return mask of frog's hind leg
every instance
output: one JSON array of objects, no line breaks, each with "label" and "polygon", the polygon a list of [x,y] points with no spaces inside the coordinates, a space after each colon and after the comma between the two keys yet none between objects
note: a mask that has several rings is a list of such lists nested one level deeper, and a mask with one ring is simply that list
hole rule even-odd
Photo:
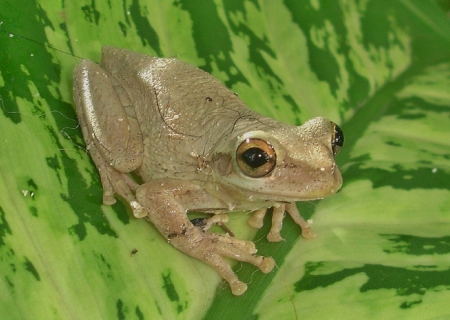
[{"label": "frog's hind leg", "polygon": [[136,200],[132,191],[137,189],[137,184],[128,177],[127,175],[116,170],[106,162],[96,147],[96,146],[92,144],[88,146],[88,150],[99,172],[103,190],[103,203],[107,205],[113,205],[116,201],[114,194],[116,194],[120,196],[129,202]]},{"label": "frog's hind leg", "polygon": [[96,64],[88,60],[84,60],[74,69],[74,100],[78,117],[87,148],[100,174],[103,190],[103,203],[110,205],[115,203],[114,194],[121,196],[129,202],[135,201],[133,192],[138,186],[125,174],[135,170],[142,165],[143,141],[138,122],[127,110],[129,100],[125,92],[118,87],[117,82]]},{"label": "frog's hind leg", "polygon": [[[225,259],[226,257],[253,264],[259,268],[262,272],[267,273],[271,271],[275,264],[273,258],[254,255],[257,251],[253,242],[249,241],[236,239],[229,236],[212,233],[194,225],[189,219],[182,204],[183,200],[177,199],[177,194],[171,190],[158,189],[156,184],[146,183],[138,188],[136,194],[137,200],[146,211],[149,219],[172,246],[185,253],[200,260],[214,268],[229,284],[233,294],[240,295],[246,291],[247,285],[238,279],[231,267]],[[192,193],[191,197],[196,197]]]},{"label": "frog's hind leg", "polygon": [[80,122],[85,140],[95,145],[100,153],[108,163],[120,172],[132,172],[141,166],[143,159],[143,142],[142,135],[137,119],[133,117],[131,112],[127,111],[131,102],[125,91],[121,89],[116,80],[96,64],[88,60],[84,60],[74,68],[74,99],[77,115]]},{"label": "frog's hind leg", "polygon": [[106,205],[112,205],[116,203],[115,194],[119,196],[129,203],[133,212],[133,215],[137,218],[142,218],[147,215],[136,199],[134,194],[139,185],[126,174],[118,171],[108,164],[101,155],[94,144],[87,148],[99,172],[103,190],[103,203]]}]

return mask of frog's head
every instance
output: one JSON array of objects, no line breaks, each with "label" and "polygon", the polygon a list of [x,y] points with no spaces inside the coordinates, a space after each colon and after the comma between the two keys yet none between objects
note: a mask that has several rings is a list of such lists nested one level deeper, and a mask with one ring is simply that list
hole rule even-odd
[{"label": "frog's head", "polygon": [[258,130],[248,131],[235,137],[227,152],[222,153],[215,159],[214,163],[217,180],[229,187],[236,188],[237,192],[250,196],[275,202],[280,201],[296,201],[318,199],[337,192],[342,184],[342,178],[339,170],[335,162],[335,156],[343,145],[344,138],[341,130],[336,124],[324,118],[314,118],[299,126],[279,125],[266,130]]}]

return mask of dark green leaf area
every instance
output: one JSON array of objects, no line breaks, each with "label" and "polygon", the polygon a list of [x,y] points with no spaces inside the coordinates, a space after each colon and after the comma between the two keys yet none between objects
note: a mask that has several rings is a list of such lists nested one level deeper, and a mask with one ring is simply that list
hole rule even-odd
[{"label": "dark green leaf area", "polygon": [[[358,290],[362,293],[373,290],[377,290],[394,289],[397,296],[406,296],[417,295],[424,296],[426,292],[430,290],[435,291],[450,290],[450,269],[446,270],[414,270],[398,267],[373,264],[366,264],[361,267],[349,268],[341,268],[338,266],[333,266],[334,262],[310,262],[305,265],[305,274],[300,280],[295,283],[295,291],[300,292],[330,286],[352,276],[362,273],[366,275],[368,279]],[[400,308],[409,308],[422,302],[422,299],[415,297],[413,301],[406,299],[401,303]],[[324,274],[320,274],[320,269],[324,268],[328,269],[333,268],[340,268],[340,270],[335,272]]]},{"label": "dark green leaf area", "polygon": [[[90,212],[86,210],[86,207],[74,207],[77,209],[78,223],[73,225],[69,228],[69,232],[77,236],[80,241],[84,240],[87,235],[86,223],[90,224],[95,227],[97,231],[101,234],[106,234],[113,237],[117,238],[118,237],[115,231],[111,227],[107,220],[102,214],[100,210],[100,201],[95,210],[93,206],[88,206],[93,208]],[[62,200],[68,200],[65,195],[61,195]]]},{"label": "dark green leaf area", "polygon": [[373,46],[379,48],[391,47],[393,40],[397,45],[402,45],[401,41],[394,41],[399,39],[391,38],[396,35],[391,32],[392,26],[392,18],[396,14],[391,6],[384,7],[384,10],[373,10],[378,9],[380,4],[375,1],[370,1],[366,10],[371,13],[361,16],[361,26],[364,36],[362,40],[365,47],[368,51]]},{"label": "dark green leaf area", "polygon": [[73,177],[80,177],[78,172],[70,172],[78,167],[75,160],[71,159],[63,150],[64,150],[58,139],[54,139],[57,145],[59,150],[62,150],[60,159],[62,160],[62,167],[66,169],[66,174],[71,177],[67,182],[69,194],[60,194],[61,198],[69,204],[77,215],[78,223],[69,228],[69,233],[77,235],[79,240],[84,240],[87,235],[87,232],[85,224],[90,224],[101,234],[105,234],[117,238],[117,234],[111,227],[105,216],[101,213],[102,197],[102,190],[99,181],[98,172],[93,173],[92,180],[98,182],[87,185],[85,180],[80,179],[76,179]]},{"label": "dark green leaf area", "polygon": [[38,186],[37,185],[34,181],[33,179],[29,179],[27,183],[29,187],[34,189],[34,191],[37,191],[38,190]]},{"label": "dark green leaf area", "polygon": [[450,16],[450,1],[448,0],[435,0],[435,1],[442,10],[447,13],[447,16]]},{"label": "dark green leaf area", "polygon": [[141,39],[144,46],[148,43],[156,53],[159,56],[163,56],[158,35],[155,30],[150,24],[147,16],[141,12],[140,8],[140,4],[138,0],[133,0],[129,10],[131,18],[136,26],[137,32]]},{"label": "dark green leaf area", "polygon": [[163,275],[162,273],[163,284],[163,288],[166,293],[166,294],[170,301],[175,302],[177,305],[177,312],[180,313],[187,307],[181,303],[179,294],[178,294],[171,277],[171,272],[169,268]]},{"label": "dark green leaf area", "polygon": [[447,190],[449,185],[450,177],[450,173],[443,170],[434,171],[429,167],[420,167],[412,169],[405,169],[401,164],[393,164],[390,169],[374,168],[366,168],[365,163],[355,163],[348,167],[345,172],[345,183],[348,184],[353,181],[366,180],[370,180],[374,188],[378,188],[388,186],[398,189],[408,190],[415,189],[442,189]]},{"label": "dark green leaf area", "polygon": [[11,281],[6,275],[4,278],[6,282],[6,283],[10,288],[11,292],[14,292],[14,285]]},{"label": "dark green leaf area", "polygon": [[138,306],[137,306],[135,310],[135,311],[137,318],[137,319],[142,320],[146,319],[145,318],[144,315]]},{"label": "dark green leaf area", "polygon": [[420,256],[421,255],[431,255],[435,254],[442,255],[450,253],[450,238],[449,236],[433,238],[427,237],[423,237],[408,235],[385,234],[380,236],[382,236],[390,240],[393,245],[388,248],[383,249],[384,252],[391,253],[401,253]]},{"label": "dark green leaf area", "polygon": [[46,157],[46,161],[48,166],[52,169],[57,176],[60,183],[62,183],[61,177],[59,172],[61,168],[60,165],[57,154],[53,157]]},{"label": "dark green leaf area", "polygon": [[260,74],[264,78],[268,76],[276,83],[269,81],[268,84],[274,89],[274,85],[280,86],[284,85],[281,79],[276,73],[268,64],[265,55],[275,58],[277,54],[269,47],[269,41],[266,37],[262,38],[258,37],[249,27],[249,25],[242,22],[236,22],[236,20],[232,17],[240,13],[246,18],[246,11],[242,1],[236,0],[224,2],[225,10],[229,24],[233,33],[237,34],[248,39],[249,43],[248,47],[249,53],[249,60],[259,67],[257,68],[262,71]]},{"label": "dark green leaf area", "polygon": [[37,281],[40,281],[40,277],[38,273],[36,268],[34,266],[32,262],[26,258],[24,264],[25,270],[29,271],[34,277]]},{"label": "dark green leaf area", "polygon": [[[22,98],[28,101],[34,101],[34,97],[38,92],[40,97],[50,102],[59,103],[59,99],[54,96],[49,90],[48,83],[52,82],[57,83],[61,81],[60,76],[61,66],[55,62],[45,46],[41,45],[46,42],[45,27],[54,28],[45,11],[38,5],[32,3],[21,7],[21,10],[15,10],[10,6],[0,6],[0,11],[2,14],[2,23],[0,35],[2,50],[0,50],[0,71],[6,86],[0,87],[1,109],[5,116],[15,123],[19,123],[22,118],[21,113],[18,108],[16,102],[18,98]],[[37,103],[35,103],[32,110],[27,110],[27,114],[42,114],[43,112]],[[31,92],[29,89],[29,82],[31,78],[36,86],[37,92]],[[6,30],[10,25],[14,25],[14,30]],[[39,17],[39,19],[27,19],[27,17]],[[16,50],[17,47],[21,47],[21,50]],[[14,55],[9,54],[14,51]]]},{"label": "dark green leaf area", "polygon": [[[314,9],[309,1],[285,0],[284,3],[289,9],[292,15],[293,20],[305,34],[310,34],[313,26],[317,28],[326,29],[325,23],[331,23],[335,34],[326,37],[336,37],[340,47],[340,53],[349,58],[352,49],[346,40],[347,32],[344,22],[341,6],[338,1],[331,1],[322,3],[319,10]],[[340,87],[340,75],[341,71],[335,56],[331,53],[334,51],[325,44],[325,48],[320,48],[315,45],[311,37],[306,37],[309,62],[312,69],[316,74],[318,79],[328,83],[334,96],[337,97],[338,91]],[[345,66],[350,78],[351,86],[349,89],[349,101],[347,101],[345,107],[349,108],[362,102],[366,99],[369,92],[369,82],[356,71],[350,59],[346,59]],[[385,32],[386,38],[388,35],[387,31],[378,30],[376,31]],[[325,43],[329,41],[331,39],[325,39]]]},{"label": "dark green leaf area", "polygon": [[424,100],[419,97],[409,97],[402,99],[394,99],[387,109],[385,115],[396,115],[398,119],[413,120],[425,118],[431,113],[435,113],[446,117],[450,117],[450,110],[449,106],[436,105]]},{"label": "dark green leaf area", "polygon": [[84,17],[86,20],[87,21],[91,23],[95,23],[97,25],[99,24],[100,12],[96,9],[95,2],[96,1],[92,1],[91,4],[92,5],[86,5],[82,7],[81,8],[85,16]]},{"label": "dark green leaf area", "polygon": [[284,100],[290,105],[291,105],[291,109],[294,114],[296,114],[296,115],[294,119],[292,119],[292,124],[298,126],[299,126],[302,124],[300,119],[298,115],[302,113],[302,112],[299,106],[292,97],[291,95],[283,95]]},{"label": "dark green leaf area", "polygon": [[106,278],[113,280],[114,278],[111,265],[112,264],[108,263],[103,254],[98,254],[94,252],[94,256],[96,257],[98,262],[97,261],[98,269],[99,269],[101,274]]},{"label": "dark green leaf area", "polygon": [[130,207],[126,201],[121,199],[121,201],[117,201],[112,207],[113,211],[115,212],[118,219],[125,225],[130,223],[130,219],[134,218],[132,211]]},{"label": "dark green leaf area", "polygon": [[37,207],[33,206],[29,206],[28,209],[29,207],[30,213],[33,215],[31,216],[38,217],[38,212]]},{"label": "dark green leaf area", "polygon": [[118,299],[116,304],[117,310],[117,317],[119,320],[123,320],[126,319],[126,307],[124,305],[123,301],[120,299]]},{"label": "dark green leaf area", "polygon": [[144,314],[143,313],[137,305],[135,309],[135,311],[134,309],[136,317],[134,317],[130,310],[132,308],[127,307],[123,301],[121,300],[123,299],[118,299],[116,303],[117,317],[117,319],[122,320],[129,319],[133,319],[144,320],[145,318]]},{"label": "dark green leaf area", "polygon": [[[69,203],[75,213],[77,214],[78,222],[69,228],[69,232],[77,236],[80,241],[86,239],[87,233],[86,224],[90,224],[101,234],[105,234],[115,238],[117,238],[117,234],[111,227],[108,221],[101,211],[102,199],[102,193],[98,184],[93,184],[89,186],[84,184],[84,180],[74,179],[68,179],[69,193],[69,197],[65,194],[61,194],[61,199]],[[69,158],[65,159],[69,162]],[[68,164],[66,168],[70,167]]]},{"label": "dark green leaf area", "polygon": [[4,246],[5,245],[5,241],[4,238],[5,238],[7,234],[12,235],[12,233],[8,223],[6,219],[6,214],[2,207],[0,205],[0,246]]},{"label": "dark green leaf area", "polygon": [[234,64],[230,54],[233,50],[230,34],[228,29],[219,17],[217,10],[217,6],[214,1],[210,0],[196,1],[178,0],[173,3],[188,12],[192,20],[192,28],[193,38],[195,39],[196,49],[199,57],[204,59],[206,64],[200,67],[204,70],[210,73],[213,71],[213,63],[217,64],[221,70],[227,74],[228,79],[224,84],[230,88],[236,83],[242,82],[248,84],[248,82],[241,72],[232,72]]},{"label": "dark green leaf area", "polygon": [[[85,182],[85,180],[72,178],[67,180],[69,192],[69,195],[63,194],[60,195],[62,200],[66,201],[77,215],[78,222],[69,228],[69,232],[77,236],[80,241],[86,239],[87,233],[86,224],[92,225],[100,234],[104,234],[116,238],[118,237],[116,232],[111,227],[108,221],[101,211],[102,199],[102,190],[98,183],[93,183],[88,186]],[[76,168],[76,164],[69,158],[64,156],[62,157],[65,168]],[[93,180],[98,180],[98,177],[94,177]]]},{"label": "dark green leaf area", "polygon": [[[292,14],[294,21],[305,34],[310,34],[310,30],[312,26],[323,28],[325,23],[325,18],[329,18],[334,17],[332,24],[341,41],[346,32],[342,17],[343,14],[339,2],[333,1],[326,4],[318,10],[314,9],[311,4],[307,1],[286,0],[285,4],[289,9]],[[325,81],[329,84],[334,94],[339,87],[338,81],[340,80],[336,76],[339,72],[339,67],[329,48],[318,48],[310,37],[306,37],[307,45],[311,67],[317,75],[319,79]],[[326,12],[334,12],[330,15]]]},{"label": "dark green leaf area", "polygon": [[[24,265],[22,258],[19,258],[11,247],[8,247],[8,243],[7,245],[3,245],[2,249],[0,252],[0,261],[2,264],[1,273],[2,277],[12,292],[14,292],[16,288],[21,286],[17,282],[21,283],[22,281],[17,276],[17,274],[21,274],[22,268],[20,267]],[[25,264],[25,271],[26,269],[26,262]],[[0,237],[0,241],[4,241],[1,239]],[[25,257],[25,261],[29,261],[26,259]]]},{"label": "dark green leaf area", "polygon": [[[98,174],[96,170],[92,175],[92,180],[98,182],[88,185],[85,180],[79,179],[73,177],[79,177],[79,173],[74,171],[78,168],[76,161],[68,156],[63,145],[61,143],[60,139],[56,138],[59,134],[51,127],[47,128],[54,140],[55,144],[61,152],[59,159],[62,163],[57,165],[65,169],[65,174],[73,178],[67,180],[68,191],[69,190],[68,194],[61,194],[61,198],[69,204],[77,215],[79,222],[69,228],[69,232],[78,236],[79,240],[84,240],[87,234],[85,223],[91,224],[101,234],[106,234],[117,238],[116,232],[111,227],[106,218],[101,212],[102,198],[102,190],[100,186]],[[83,151],[86,157],[86,150],[77,145],[73,145],[75,149],[81,152]],[[59,170],[54,170],[60,181]],[[120,216],[122,221],[127,220]],[[79,131],[74,135],[79,136]],[[63,120],[68,118],[61,117]],[[50,160],[47,157],[47,162]],[[50,162],[54,164],[53,160]]]}]

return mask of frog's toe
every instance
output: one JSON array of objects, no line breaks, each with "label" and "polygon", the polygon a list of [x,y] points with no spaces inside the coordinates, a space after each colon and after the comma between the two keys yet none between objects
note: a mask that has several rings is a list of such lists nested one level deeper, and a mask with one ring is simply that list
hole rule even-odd
[{"label": "frog's toe", "polygon": [[113,194],[114,193],[108,192],[104,192],[103,195],[103,204],[108,205],[112,205],[116,203],[116,200]]},{"label": "frog's toe", "polygon": [[267,236],[267,240],[270,242],[279,242],[285,239],[283,237],[282,239],[280,232],[276,230],[271,230]]},{"label": "frog's toe", "polygon": [[309,240],[315,239],[317,236],[317,234],[310,228],[312,227],[303,227],[302,230],[302,237]]},{"label": "frog's toe", "polygon": [[233,295],[239,296],[243,294],[247,289],[247,285],[244,283],[238,280],[237,280],[232,283],[229,284]]},{"label": "frog's toe", "polygon": [[201,235],[197,234],[195,245],[191,246],[180,245],[178,236],[170,242],[183,251],[194,257],[195,257],[211,266],[219,273],[222,278],[228,282],[234,295],[241,295],[246,291],[247,285],[240,281],[225,258],[231,258],[243,262],[251,263],[257,267],[263,272],[268,274],[274,267],[275,263],[272,258],[255,255],[257,250],[253,242],[249,241],[236,239],[231,237],[210,233],[203,233],[202,231]]},{"label": "frog's toe", "polygon": [[228,242],[217,247],[218,252],[221,256],[225,256],[239,261],[250,263],[254,265],[260,269],[263,273],[267,273],[271,271],[274,267],[275,263],[271,257],[267,257],[256,255],[255,254],[257,251],[253,242],[249,241],[232,239],[234,240],[232,242]]},{"label": "frog's toe", "polygon": [[218,237],[220,242],[218,245],[222,254],[227,254],[228,256],[237,260],[241,260],[239,258],[242,253],[248,254],[252,255],[257,252],[256,246],[252,241],[242,240],[226,236],[210,234],[214,237]]},{"label": "frog's toe", "polygon": [[143,218],[147,216],[148,214],[148,213],[144,208],[138,201],[134,200],[132,201],[130,201],[130,206],[132,210],[133,214],[136,218]]},{"label": "frog's toe", "polygon": [[264,208],[262,209],[256,210],[248,220],[247,222],[249,226],[256,229],[260,229],[263,225],[263,220],[266,214],[267,210],[268,209]]},{"label": "frog's toe", "polygon": [[269,257],[263,257],[262,263],[261,263],[259,267],[262,272],[264,273],[268,273],[272,271],[275,265],[275,262],[273,258]]}]

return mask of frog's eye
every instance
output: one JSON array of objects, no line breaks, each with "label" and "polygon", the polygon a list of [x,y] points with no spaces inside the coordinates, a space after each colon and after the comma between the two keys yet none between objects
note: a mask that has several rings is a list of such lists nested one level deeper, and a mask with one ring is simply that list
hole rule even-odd
[{"label": "frog's eye", "polygon": [[332,122],[332,125],[334,128],[331,141],[332,149],[334,157],[336,155],[337,155],[344,143],[344,135],[342,131],[339,127],[339,126]]},{"label": "frog's eye", "polygon": [[243,141],[236,150],[236,155],[237,163],[240,169],[245,175],[253,178],[257,178],[265,176],[271,172],[275,168],[276,162],[276,153],[272,146],[267,142],[263,140],[255,138],[250,138]]}]

